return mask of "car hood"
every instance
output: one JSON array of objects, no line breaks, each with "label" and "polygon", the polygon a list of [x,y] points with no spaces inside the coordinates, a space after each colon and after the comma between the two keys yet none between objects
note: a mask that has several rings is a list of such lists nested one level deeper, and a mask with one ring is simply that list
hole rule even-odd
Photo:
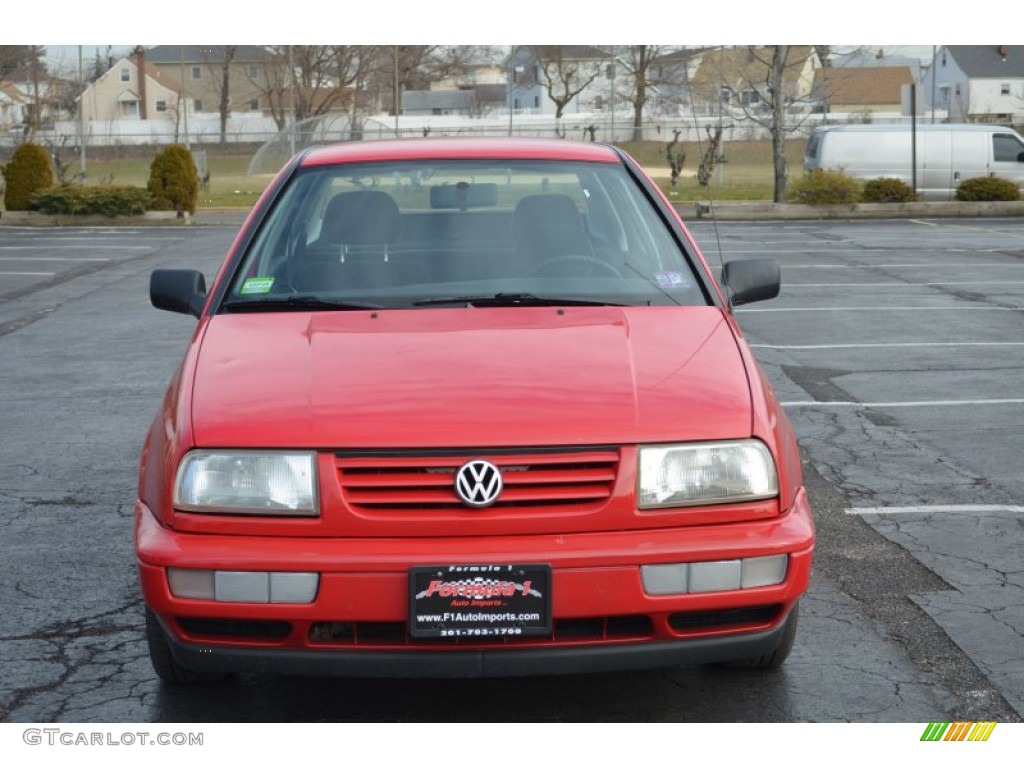
[{"label": "car hood", "polygon": [[199,447],[416,448],[490,446],[588,445],[745,437],[751,432],[750,390],[736,340],[720,309],[713,307],[571,307],[563,308],[449,308],[413,310],[223,314],[212,317],[199,342],[192,398],[194,439]]}]

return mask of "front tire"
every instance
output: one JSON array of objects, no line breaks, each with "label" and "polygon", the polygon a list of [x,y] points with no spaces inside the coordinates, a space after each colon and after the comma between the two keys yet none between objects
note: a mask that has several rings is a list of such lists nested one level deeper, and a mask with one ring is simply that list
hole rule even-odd
[{"label": "front tire", "polygon": [[787,617],[784,630],[779,643],[773,651],[759,656],[725,663],[723,666],[736,669],[775,669],[781,667],[790,654],[795,642],[798,622],[799,604],[795,604]]},{"label": "front tire", "polygon": [[220,682],[228,676],[220,673],[202,672],[188,669],[179,664],[171,652],[169,645],[158,620],[153,612],[147,608],[145,612],[146,624],[146,636],[151,662],[154,669],[158,676],[163,682],[173,684],[191,684]]}]

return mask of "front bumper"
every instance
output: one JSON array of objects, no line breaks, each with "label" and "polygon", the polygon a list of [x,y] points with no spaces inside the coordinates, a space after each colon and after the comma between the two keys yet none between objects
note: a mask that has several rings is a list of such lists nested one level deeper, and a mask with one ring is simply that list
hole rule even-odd
[{"label": "front bumper", "polygon": [[[779,518],[714,526],[564,535],[390,539],[251,537],[181,533],[162,527],[143,503],[136,507],[136,541],[139,571],[145,602],[157,616],[174,657],[183,666],[193,670],[358,676],[445,677],[507,676],[631,669],[737,660],[769,654],[779,643],[792,607],[809,586],[815,528],[804,490],[790,510]],[[553,628],[551,636],[477,640],[414,640],[405,628],[409,609],[408,570],[415,565],[510,563],[550,563]],[[231,571],[314,571],[320,574],[319,592],[309,604],[230,603],[174,597],[168,588],[168,566]],[[722,560],[788,554],[788,568],[784,582],[772,586],[704,593],[653,596],[645,593],[639,572],[642,564]],[[353,628],[327,640],[317,629],[327,625]]]}]

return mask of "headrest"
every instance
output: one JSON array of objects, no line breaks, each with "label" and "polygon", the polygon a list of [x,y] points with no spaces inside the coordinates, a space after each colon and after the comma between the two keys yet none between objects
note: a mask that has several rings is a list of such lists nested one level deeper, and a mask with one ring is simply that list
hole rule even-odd
[{"label": "headrest", "polygon": [[566,195],[549,193],[532,195],[522,198],[517,204],[514,212],[512,225],[514,233],[523,233],[538,229],[546,230],[565,229],[580,231],[584,229],[581,215],[575,203]]},{"label": "headrest", "polygon": [[401,218],[399,210],[393,199],[386,193],[373,190],[361,190],[338,194],[329,202],[325,212],[321,238],[332,244],[365,245],[392,244],[399,239],[401,227]]}]

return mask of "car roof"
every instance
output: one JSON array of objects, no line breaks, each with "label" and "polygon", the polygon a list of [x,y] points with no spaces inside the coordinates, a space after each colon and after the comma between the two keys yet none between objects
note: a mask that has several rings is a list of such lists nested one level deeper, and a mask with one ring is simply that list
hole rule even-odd
[{"label": "car roof", "polygon": [[615,150],[605,144],[540,138],[440,137],[427,138],[355,141],[313,148],[300,160],[303,167],[348,163],[441,159],[503,159],[560,160],[617,163],[621,161]]}]

